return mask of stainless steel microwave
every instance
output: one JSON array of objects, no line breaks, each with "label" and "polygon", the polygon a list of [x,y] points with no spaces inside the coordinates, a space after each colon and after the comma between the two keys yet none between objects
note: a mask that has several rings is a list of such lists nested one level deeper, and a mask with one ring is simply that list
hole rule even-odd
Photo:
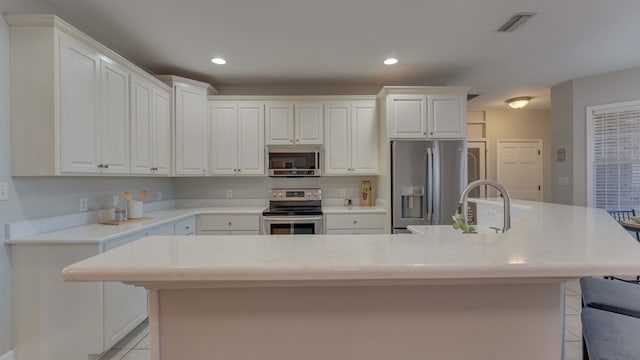
[{"label": "stainless steel microwave", "polygon": [[274,146],[268,148],[268,168],[269,176],[274,177],[316,177],[321,176],[320,157],[321,159],[321,147],[317,146]]}]

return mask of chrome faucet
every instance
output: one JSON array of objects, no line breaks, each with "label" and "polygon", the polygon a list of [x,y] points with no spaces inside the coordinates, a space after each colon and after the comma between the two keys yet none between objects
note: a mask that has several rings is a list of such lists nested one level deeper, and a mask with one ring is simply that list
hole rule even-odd
[{"label": "chrome faucet", "polygon": [[510,196],[504,185],[492,180],[476,180],[466,186],[461,195],[457,209],[456,217],[461,217],[464,223],[467,224],[467,199],[470,192],[476,187],[485,185],[493,187],[501,193],[503,198],[503,205],[504,225],[502,229],[503,233],[510,229],[511,216],[510,215]]}]

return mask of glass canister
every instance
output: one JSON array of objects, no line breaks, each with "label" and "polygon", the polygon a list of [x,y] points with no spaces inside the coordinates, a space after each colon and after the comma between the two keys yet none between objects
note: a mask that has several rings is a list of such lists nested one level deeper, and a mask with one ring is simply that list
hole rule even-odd
[{"label": "glass canister", "polygon": [[372,185],[371,181],[367,180],[363,180],[361,184],[361,206],[372,206]]}]

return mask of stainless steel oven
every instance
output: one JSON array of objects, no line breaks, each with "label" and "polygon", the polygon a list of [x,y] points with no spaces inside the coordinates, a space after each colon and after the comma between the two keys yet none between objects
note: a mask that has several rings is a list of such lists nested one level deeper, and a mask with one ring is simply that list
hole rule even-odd
[{"label": "stainless steel oven", "polygon": [[263,212],[263,234],[280,235],[289,234],[310,235],[323,233],[323,220],[321,204],[321,189],[272,189],[271,192],[269,208]]}]

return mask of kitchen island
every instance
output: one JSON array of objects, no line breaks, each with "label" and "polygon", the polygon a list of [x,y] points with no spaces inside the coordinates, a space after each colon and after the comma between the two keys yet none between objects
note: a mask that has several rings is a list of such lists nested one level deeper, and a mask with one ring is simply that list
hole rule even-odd
[{"label": "kitchen island", "polygon": [[522,202],[528,209],[507,233],[463,234],[443,228],[421,235],[211,236],[156,236],[148,237],[69,266],[62,272],[65,281],[120,281],[149,288],[149,312],[152,359],[256,359],[426,359],[562,359],[564,281],[588,275],[632,275],[640,273],[640,245],[603,210],[544,203]]}]

